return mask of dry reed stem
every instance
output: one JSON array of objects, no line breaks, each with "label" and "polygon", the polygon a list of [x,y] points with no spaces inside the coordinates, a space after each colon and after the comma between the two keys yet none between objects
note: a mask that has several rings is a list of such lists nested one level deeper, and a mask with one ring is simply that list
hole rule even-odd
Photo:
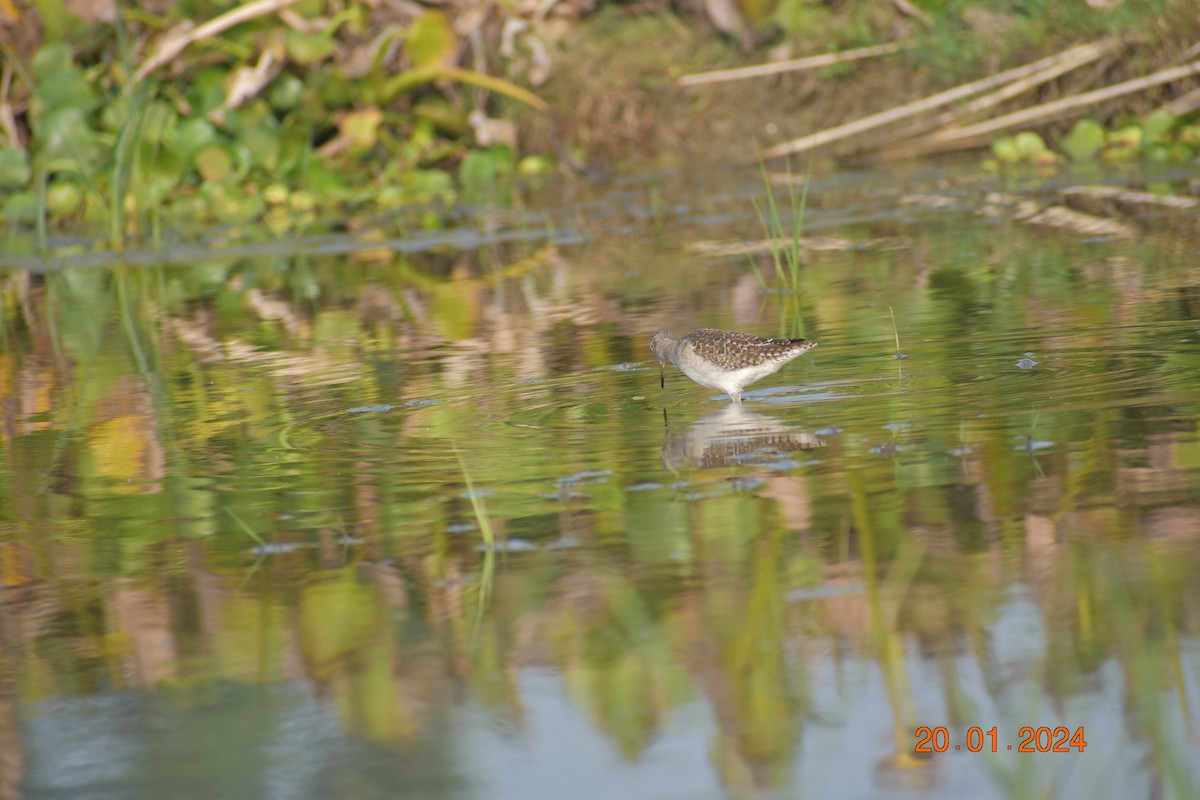
[{"label": "dry reed stem", "polygon": [[1123,44],[1115,39],[1097,41],[1095,50],[1084,54],[1077,58],[1065,60],[1027,77],[1016,81],[992,93],[979,98],[958,109],[948,111],[934,119],[930,129],[943,127],[963,118],[991,108],[1005,101],[1092,62],[1120,48]]},{"label": "dry reed stem", "polygon": [[951,128],[933,134],[923,142],[906,151],[906,155],[921,155],[975,147],[988,142],[993,134],[1003,131],[1053,121],[1089,106],[1200,73],[1200,61],[1160,71],[1147,76],[1035,106],[962,128]]},{"label": "dry reed stem", "polygon": [[916,138],[925,135],[930,131],[949,126],[960,120],[971,117],[1045,83],[1097,60],[1119,49],[1123,45],[1116,39],[1097,41],[1097,51],[1082,54],[1079,58],[1065,60],[977,99],[960,108],[951,109],[929,120],[917,121],[900,131],[896,131],[878,140],[865,144],[862,149],[876,151],[885,159],[906,158],[918,152],[924,141]]},{"label": "dry reed stem", "polygon": [[1072,61],[1107,48],[1109,39],[1077,46],[1024,66],[1011,69],[984,79],[964,84],[949,90],[845,124],[813,133],[766,149],[762,154],[761,158],[774,158],[803,152],[882,127],[953,102],[1030,76],[1065,61]]},{"label": "dry reed stem", "polygon": [[695,73],[679,77],[676,84],[679,88],[719,82],[731,81],[813,69],[876,56],[892,54],[915,46],[915,42],[909,41],[871,46],[844,51],[745,67]]},{"label": "dry reed stem", "polygon": [[1163,105],[1162,109],[1176,116],[1181,116],[1196,110],[1200,108],[1200,88],[1197,88]]},{"label": "dry reed stem", "polygon": [[161,65],[175,58],[191,43],[218,35],[231,27],[280,10],[296,3],[299,0],[258,0],[246,5],[238,6],[194,29],[168,32],[159,42],[157,50],[137,70],[135,78],[140,81]]}]

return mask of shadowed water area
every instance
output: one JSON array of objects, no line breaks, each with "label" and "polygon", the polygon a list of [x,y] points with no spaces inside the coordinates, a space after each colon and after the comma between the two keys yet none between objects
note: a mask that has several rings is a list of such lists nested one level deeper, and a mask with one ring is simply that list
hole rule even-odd
[{"label": "shadowed water area", "polygon": [[[1195,211],[1065,190],[1081,181],[1004,185],[977,172],[932,169],[824,177],[810,188],[799,271],[779,271],[761,247],[764,180],[754,171],[616,182],[460,210],[451,228],[425,233],[408,220],[373,220],[284,242],[172,243],[164,257],[134,252],[123,266],[89,255],[44,262],[10,255],[2,286],[0,518],[0,798],[488,798],[1193,798],[1200,794],[1200,254]],[[741,407],[668,368],[665,391],[647,345],[652,332],[705,327],[815,340],[820,346],[746,390]],[[1127,174],[1082,182],[1188,197],[1194,175]]]}]

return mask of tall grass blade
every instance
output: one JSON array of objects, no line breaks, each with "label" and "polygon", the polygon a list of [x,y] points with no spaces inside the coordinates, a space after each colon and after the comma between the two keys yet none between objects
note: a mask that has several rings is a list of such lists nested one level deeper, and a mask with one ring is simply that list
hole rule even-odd
[{"label": "tall grass blade", "polygon": [[36,181],[36,207],[35,214],[36,236],[36,246],[39,254],[44,258],[49,256],[47,217],[47,196],[48,190],[47,185],[48,177],[45,167],[38,167]]},{"label": "tall grass blade", "polygon": [[496,544],[494,532],[489,519],[484,499],[477,495],[470,473],[460,451],[454,447],[455,454],[459,464],[477,525],[484,543],[488,550],[494,550]]}]

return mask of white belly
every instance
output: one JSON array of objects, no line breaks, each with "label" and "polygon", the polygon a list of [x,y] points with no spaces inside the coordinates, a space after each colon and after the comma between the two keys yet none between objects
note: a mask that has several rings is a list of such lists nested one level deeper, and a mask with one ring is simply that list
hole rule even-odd
[{"label": "white belly", "polygon": [[745,387],[777,371],[783,362],[771,362],[732,371],[717,371],[707,362],[684,359],[678,365],[680,371],[699,384],[731,394],[739,392]]}]

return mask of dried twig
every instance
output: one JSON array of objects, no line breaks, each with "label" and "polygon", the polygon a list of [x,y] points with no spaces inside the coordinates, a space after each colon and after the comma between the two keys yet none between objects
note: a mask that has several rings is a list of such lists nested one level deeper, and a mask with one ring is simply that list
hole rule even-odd
[{"label": "dried twig", "polygon": [[907,0],[893,0],[893,5],[903,14],[918,20],[927,26],[932,26],[932,21],[927,14]]},{"label": "dried twig", "polygon": [[1096,60],[1118,49],[1123,44],[1115,39],[1097,41],[1095,49],[1081,54],[1076,58],[1064,60],[1043,70],[1013,82],[998,90],[975,100],[960,108],[948,111],[937,117],[930,129],[939,128],[950,124],[957,120],[979,113]]},{"label": "dried twig", "polygon": [[865,47],[844,51],[745,67],[696,73],[683,76],[677,80],[676,85],[682,87],[760,77],[788,72],[808,70],[871,57],[891,54],[913,47],[915,42],[908,41]]},{"label": "dried twig", "polygon": [[140,81],[163,64],[175,58],[191,43],[218,35],[231,27],[280,10],[296,3],[299,0],[258,0],[246,5],[238,6],[198,27],[187,30],[176,30],[168,33],[159,41],[157,51],[138,68],[135,78]]},{"label": "dried twig", "polygon": [[796,239],[780,238],[750,241],[728,240],[704,240],[687,243],[684,247],[685,252],[694,253],[710,257],[729,257],[762,253],[781,248],[795,246],[804,253],[837,251],[888,250],[905,249],[911,245],[907,239],[899,237],[885,237],[855,240],[836,236],[811,236]]},{"label": "dried twig", "polygon": [[1162,106],[1163,110],[1176,116],[1181,116],[1196,110],[1200,107],[1200,87],[1178,97],[1167,103]]},{"label": "dried twig", "polygon": [[22,143],[14,109],[9,100],[11,86],[13,75],[13,67],[11,62],[6,60],[0,82],[0,127],[4,132],[8,141],[7,146],[13,148],[22,148]]},{"label": "dried twig", "polygon": [[1047,206],[1036,202],[999,194],[990,194],[987,198],[987,203],[978,210],[979,215],[987,217],[1011,216],[1015,220],[1028,224],[1065,230],[1081,236],[1101,236],[1126,239],[1136,237],[1136,229],[1126,223],[1104,217],[1081,213],[1062,206],[1052,205]]},{"label": "dried twig", "polygon": [[1107,40],[1076,46],[1053,56],[939,93],[932,96],[842,125],[789,141],[767,149],[762,154],[762,158],[773,158],[802,152],[879,128],[973,95],[1037,73],[1063,61],[1071,61],[1081,58],[1086,54],[1107,46]]},{"label": "dried twig", "polygon": [[917,148],[923,146],[924,140],[915,137],[925,136],[931,131],[948,126],[960,120],[967,119],[1028,91],[1118,50],[1123,44],[1116,39],[1097,41],[1097,50],[1081,53],[1078,58],[1064,60],[1045,69],[1021,79],[1014,81],[998,90],[978,98],[963,106],[950,109],[930,119],[915,120],[901,130],[894,130],[865,144],[863,149],[880,149],[884,158],[906,158]]},{"label": "dried twig", "polygon": [[931,135],[925,142],[914,145],[906,154],[913,155],[971,148],[987,142],[994,133],[1053,121],[1099,103],[1200,73],[1200,60],[1189,64],[1160,71],[1150,75],[1021,110],[970,126],[949,129]]}]

